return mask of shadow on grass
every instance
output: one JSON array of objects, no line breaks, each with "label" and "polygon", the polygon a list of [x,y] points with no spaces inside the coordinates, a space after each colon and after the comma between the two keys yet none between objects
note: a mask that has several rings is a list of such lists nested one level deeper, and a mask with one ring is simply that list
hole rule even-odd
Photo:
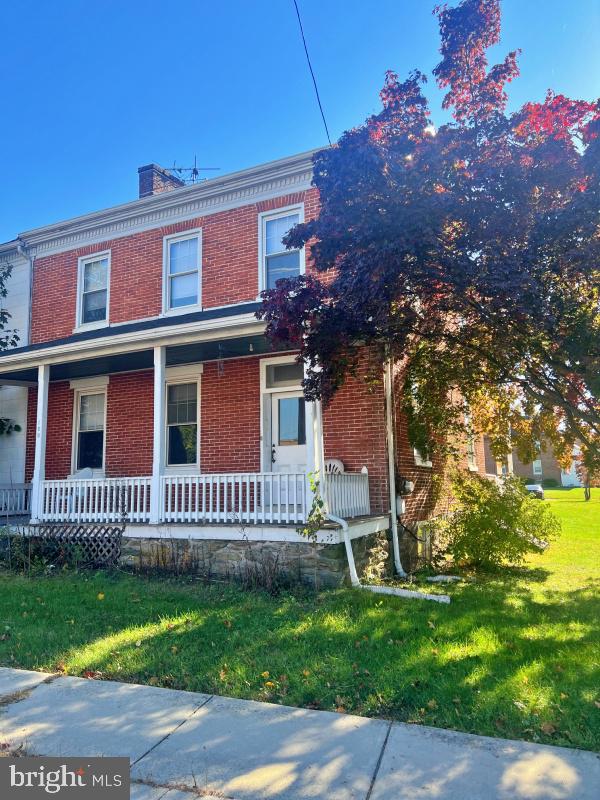
[{"label": "shadow on grass", "polygon": [[454,587],[450,607],[347,590],[312,596],[287,595],[277,598],[238,590],[104,575],[13,582],[12,591],[2,606],[2,622],[10,626],[10,637],[0,642],[0,659],[5,665],[63,670],[77,674],[317,708],[334,709],[480,733],[597,749],[600,745],[600,723],[595,694],[600,581],[591,579],[572,591],[555,591],[547,587],[548,571],[515,569]]}]

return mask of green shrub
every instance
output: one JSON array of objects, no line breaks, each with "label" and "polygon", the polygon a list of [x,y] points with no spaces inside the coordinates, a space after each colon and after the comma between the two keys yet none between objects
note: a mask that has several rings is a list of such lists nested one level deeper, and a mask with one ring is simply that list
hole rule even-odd
[{"label": "green shrub", "polygon": [[542,480],[542,486],[545,488],[556,488],[560,487],[560,484],[558,480],[553,478],[547,478]]},{"label": "green shrub", "polygon": [[543,551],[549,542],[560,534],[560,524],[546,504],[530,496],[520,480],[514,477],[506,478],[500,485],[480,476],[461,472],[456,474],[452,482],[455,504],[453,513],[439,524],[445,542],[446,550],[456,561],[465,562],[477,567],[487,569],[505,564],[521,564],[528,553]]}]

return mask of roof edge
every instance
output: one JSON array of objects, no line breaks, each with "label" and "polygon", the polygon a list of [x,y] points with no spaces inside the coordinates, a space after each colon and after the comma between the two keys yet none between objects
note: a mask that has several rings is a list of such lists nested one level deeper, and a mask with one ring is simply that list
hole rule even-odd
[{"label": "roof edge", "polygon": [[311,169],[313,156],[325,148],[316,148],[308,151],[240,170],[194,184],[129,202],[22,232],[16,239],[0,244],[0,255],[16,251],[18,245],[33,246],[65,234],[87,230],[106,223],[124,219],[149,211],[156,211],[186,203],[193,199],[215,196],[233,189],[244,188],[286,175],[291,175]]}]

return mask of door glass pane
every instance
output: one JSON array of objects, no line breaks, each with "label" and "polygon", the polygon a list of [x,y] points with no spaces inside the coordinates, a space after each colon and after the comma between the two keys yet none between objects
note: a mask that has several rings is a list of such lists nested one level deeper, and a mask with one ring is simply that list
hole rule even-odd
[{"label": "door glass pane", "polygon": [[267,256],[266,261],[266,268],[267,288],[272,289],[276,287],[276,282],[281,279],[294,277],[300,275],[300,252],[296,250],[285,253],[279,255]]},{"label": "door glass pane", "polygon": [[170,303],[171,308],[176,308],[191,305],[196,305],[198,300],[198,274],[195,272],[191,274],[172,277],[170,279],[171,284]]},{"label": "door glass pane", "polygon": [[276,218],[271,220],[267,220],[265,228],[265,254],[271,254],[287,250],[281,239],[289,232],[289,230],[299,222],[299,214],[291,214],[285,216]]},{"label": "door glass pane", "polygon": [[168,465],[174,465],[196,464],[197,459],[197,424],[189,424],[187,425],[171,425],[168,429]]},{"label": "door glass pane", "polygon": [[306,441],[305,434],[305,406],[303,398],[283,398],[278,400],[278,418],[279,422],[278,439],[278,445],[304,445]]},{"label": "door glass pane", "polygon": [[106,290],[102,290],[89,293],[83,294],[83,308],[82,321],[85,323],[106,320],[106,312],[107,294]]},{"label": "door glass pane", "polygon": [[171,275],[197,270],[198,266],[198,238],[194,238],[181,241],[172,242],[169,246],[169,271]]}]

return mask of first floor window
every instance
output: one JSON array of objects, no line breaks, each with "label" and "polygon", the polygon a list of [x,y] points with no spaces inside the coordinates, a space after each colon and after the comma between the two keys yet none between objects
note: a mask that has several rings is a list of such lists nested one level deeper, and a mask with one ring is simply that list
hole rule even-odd
[{"label": "first floor window", "polygon": [[197,412],[197,382],[167,385],[167,465],[172,466],[198,464],[198,435]]},{"label": "first floor window", "polygon": [[[538,458],[533,461],[532,467],[533,469],[533,476],[540,476],[543,474],[542,463],[540,458]],[[538,440],[536,443],[536,450],[538,454],[541,454],[541,444]]]},{"label": "first floor window", "polygon": [[281,279],[295,277],[301,274],[301,263],[302,251],[298,249],[287,249],[282,240],[289,231],[301,221],[300,212],[287,213],[263,218],[262,245],[264,262],[263,267],[264,274],[263,278],[264,288],[269,289],[275,288],[277,281]]},{"label": "first floor window", "polygon": [[97,323],[107,321],[108,311],[108,291],[109,259],[107,255],[102,257],[97,256],[83,260],[81,266],[80,285],[81,289],[80,308],[80,324]]},{"label": "first floor window", "polygon": [[76,460],[77,470],[88,468],[99,470],[103,469],[104,455],[105,415],[105,403],[106,397],[105,392],[90,394],[79,395],[77,419],[77,456]]},{"label": "first floor window", "polygon": [[413,453],[414,451],[414,461],[417,466],[428,467],[432,467],[432,462],[429,457],[422,453],[418,448],[414,448]]},{"label": "first floor window", "polygon": [[465,418],[465,425],[467,429],[467,439],[466,448],[467,464],[470,470],[478,470],[476,455],[476,448],[475,435],[472,428],[472,421],[470,415],[466,413]]}]

